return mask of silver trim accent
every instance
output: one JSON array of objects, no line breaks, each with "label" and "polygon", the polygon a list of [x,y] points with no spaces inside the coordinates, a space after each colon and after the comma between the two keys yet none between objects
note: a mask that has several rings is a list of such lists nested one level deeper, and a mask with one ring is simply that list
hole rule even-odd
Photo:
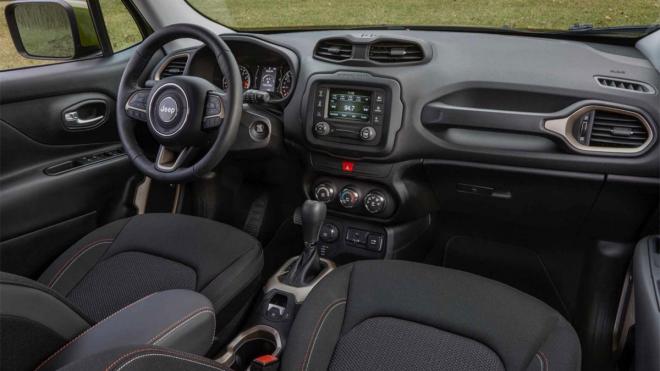
[{"label": "silver trim accent", "polygon": [[147,113],[147,110],[138,108],[130,105],[127,103],[125,107],[125,111],[126,110],[130,109],[138,111],[145,113]]},{"label": "silver trim accent", "polygon": [[[599,86],[606,88],[619,90],[629,92],[641,94],[655,94],[656,92],[653,86],[643,82],[632,80],[618,78],[600,75],[596,75],[594,78]],[[614,81],[623,83],[636,84],[645,87],[649,91],[639,91],[611,86],[603,84],[598,79],[606,79]]]},{"label": "silver trim accent", "polygon": [[160,145],[155,163],[155,167],[160,171],[165,172],[171,172],[179,168],[188,152],[189,148],[184,148],[175,158],[174,154],[176,153],[168,149],[164,146]]},{"label": "silver trim accent", "polygon": [[[255,340],[261,340],[270,342],[275,344],[276,349],[271,354],[274,356],[278,357],[282,351],[283,345],[279,332],[270,326],[262,325],[256,325],[242,332],[236,336],[226,348],[226,352],[221,356],[215,359],[215,361],[229,368],[235,362],[235,353],[244,345],[250,341]],[[267,338],[272,336],[272,339]]]},{"label": "silver trim accent", "polygon": [[[557,119],[546,120],[543,125],[545,129],[561,136],[571,146],[576,149],[583,151],[616,154],[634,154],[642,152],[652,143],[655,138],[655,134],[650,124],[643,115],[633,111],[605,106],[597,105],[589,105],[583,107],[566,117]],[[632,148],[623,148],[594,146],[587,146],[582,144],[577,141],[573,134],[574,125],[583,115],[592,110],[600,110],[628,115],[638,118],[649,134],[647,140],[640,146]]]},{"label": "silver trim accent", "polygon": [[263,290],[265,294],[272,290],[277,290],[293,294],[297,304],[304,302],[306,298],[314,287],[327,275],[336,268],[335,263],[327,259],[323,258],[320,259],[325,266],[319,274],[309,285],[302,287],[296,287],[285,284],[280,280],[280,277],[287,273],[289,267],[298,257],[296,256],[286,261],[268,281]]},{"label": "silver trim accent", "polygon": [[137,215],[142,215],[145,213],[151,184],[151,178],[146,176],[136,189],[133,203],[137,210]]},{"label": "silver trim accent", "polygon": [[168,134],[164,134],[157,130],[151,119],[151,115],[147,113],[147,120],[152,129],[160,135],[165,137],[169,137],[174,135],[181,131],[183,127],[187,124],[188,114],[189,116],[190,106],[189,101],[187,95],[183,89],[178,85],[174,83],[165,83],[157,88],[151,95],[150,99],[147,106],[147,112],[151,112],[153,103],[159,91],[165,87],[172,86],[176,88],[183,94],[185,101],[185,115],[182,120],[178,128],[173,132]]},{"label": "silver trim accent", "polygon": [[165,60],[160,66],[154,75],[154,80],[158,81],[161,80],[161,75],[162,73],[173,60],[184,57],[186,58],[186,66],[184,67],[184,71],[186,67],[187,69],[188,63],[190,60],[190,55],[187,53],[179,53],[172,56],[166,58]]}]

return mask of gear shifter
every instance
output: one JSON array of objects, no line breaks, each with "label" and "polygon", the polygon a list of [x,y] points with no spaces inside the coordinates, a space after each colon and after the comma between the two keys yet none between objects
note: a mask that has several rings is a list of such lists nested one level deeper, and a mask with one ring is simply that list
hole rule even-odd
[{"label": "gear shifter", "polygon": [[318,201],[306,200],[302,207],[302,221],[304,245],[304,249],[302,253],[291,266],[283,282],[291,286],[300,287],[305,286],[317,276],[321,272],[322,268],[317,246],[320,230],[324,223],[327,210],[326,204]]}]

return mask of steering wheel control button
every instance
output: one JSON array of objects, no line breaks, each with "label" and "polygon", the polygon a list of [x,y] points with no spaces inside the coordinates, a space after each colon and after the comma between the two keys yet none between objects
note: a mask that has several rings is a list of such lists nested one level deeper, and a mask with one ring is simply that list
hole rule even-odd
[{"label": "steering wheel control button", "polygon": [[220,116],[223,111],[223,106],[222,101],[220,96],[212,94],[208,94],[205,110],[205,117],[214,116]]},{"label": "steering wheel control button", "polygon": [[249,130],[249,134],[251,138],[255,141],[262,141],[268,138],[270,131],[269,126],[265,122],[261,121],[255,121],[250,124]]},{"label": "steering wheel control button", "polygon": [[369,126],[365,126],[367,127],[363,127],[360,131],[360,138],[364,141],[371,141],[375,139],[376,135],[376,131],[373,127]]},{"label": "steering wheel control button", "polygon": [[342,189],[339,196],[339,201],[342,207],[349,209],[353,208],[358,205],[360,196],[356,190],[352,188],[347,186]]},{"label": "steering wheel control button", "polygon": [[131,108],[133,109],[146,111],[147,106],[147,102],[149,94],[149,90],[139,90],[132,94],[127,103],[127,108]]},{"label": "steering wheel control button", "polygon": [[147,121],[147,115],[146,111],[143,111],[129,107],[126,110],[126,114],[130,117],[136,120],[143,121]]},{"label": "steering wheel control button", "polygon": [[331,133],[331,129],[330,125],[326,122],[319,122],[314,125],[314,131],[317,136],[325,136]]},{"label": "steering wheel control button", "polygon": [[323,202],[330,202],[334,200],[335,194],[335,189],[332,185],[325,183],[321,183],[316,186],[314,191],[314,195],[317,200]]},{"label": "steering wheel control button", "polygon": [[134,119],[141,121],[147,121],[147,102],[149,94],[149,90],[138,90],[131,95],[126,104],[126,112],[128,116]]},{"label": "steering wheel control button", "polygon": [[322,226],[322,227],[319,234],[319,238],[324,242],[329,243],[331,243],[337,240],[339,236],[339,229],[333,224],[327,223]]},{"label": "steering wheel control button", "polygon": [[364,204],[365,208],[368,212],[372,214],[376,214],[384,211],[386,204],[386,199],[384,194],[378,191],[371,191],[365,196],[364,200]]},{"label": "steering wheel control button", "polygon": [[202,125],[202,129],[207,130],[214,129],[220,127],[222,124],[224,116],[224,106],[222,100],[222,98],[218,95],[211,93],[207,95],[207,100],[205,106],[204,117]]}]

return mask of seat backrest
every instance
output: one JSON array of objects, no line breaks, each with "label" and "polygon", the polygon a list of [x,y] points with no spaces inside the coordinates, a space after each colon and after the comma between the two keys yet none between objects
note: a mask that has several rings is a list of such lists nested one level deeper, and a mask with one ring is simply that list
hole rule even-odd
[{"label": "seat backrest", "polygon": [[5,370],[32,370],[42,361],[66,343],[90,327],[91,322],[65,299],[55,291],[39,283],[23,277],[8,273],[0,272],[0,327],[2,331],[0,338],[0,369]]}]

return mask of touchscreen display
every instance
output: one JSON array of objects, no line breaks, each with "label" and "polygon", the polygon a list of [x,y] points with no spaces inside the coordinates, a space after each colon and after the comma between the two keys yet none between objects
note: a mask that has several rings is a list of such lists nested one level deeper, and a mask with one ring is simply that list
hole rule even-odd
[{"label": "touchscreen display", "polygon": [[327,117],[330,118],[350,120],[364,122],[368,122],[370,119],[371,103],[371,92],[367,91],[331,88],[329,91],[328,112]]}]

